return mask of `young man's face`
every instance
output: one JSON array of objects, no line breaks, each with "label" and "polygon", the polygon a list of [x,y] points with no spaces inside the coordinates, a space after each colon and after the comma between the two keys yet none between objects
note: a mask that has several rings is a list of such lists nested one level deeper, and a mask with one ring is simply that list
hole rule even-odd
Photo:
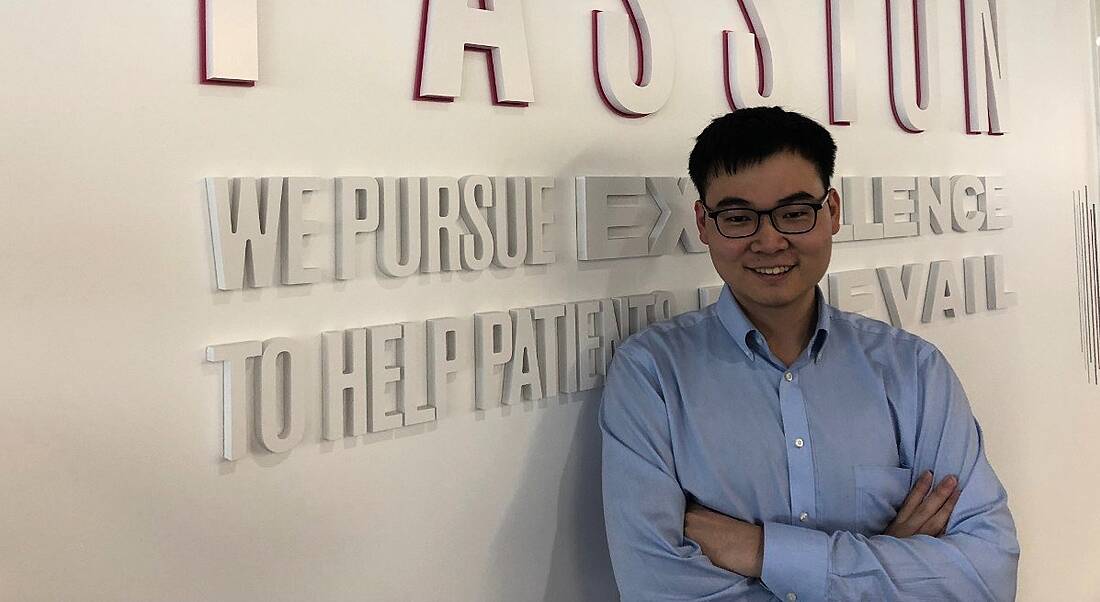
[{"label": "young man's face", "polygon": [[[715,210],[737,207],[765,210],[790,202],[816,202],[827,193],[813,163],[795,154],[785,152],[770,157],[757,165],[741,169],[735,174],[723,174],[710,177],[704,201],[706,208],[696,203],[696,221],[702,243],[707,244],[716,271],[730,287],[740,304],[749,312],[805,307],[813,298],[815,287],[824,275],[830,260],[832,236],[839,230],[839,200],[835,191],[831,192],[825,205],[818,213],[816,224],[812,230],[799,234],[779,233],[767,217],[761,216],[759,228],[753,236],[731,239],[720,234],[714,220],[706,215],[706,209]],[[782,274],[762,274],[763,269]]]}]

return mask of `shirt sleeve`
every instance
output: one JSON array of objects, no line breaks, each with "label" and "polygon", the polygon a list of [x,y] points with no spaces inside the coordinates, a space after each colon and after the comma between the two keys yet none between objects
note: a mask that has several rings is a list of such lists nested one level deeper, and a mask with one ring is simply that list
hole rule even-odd
[{"label": "shirt sleeve", "polygon": [[713,565],[694,542],[683,536],[685,496],[676,477],[668,418],[651,361],[648,366],[628,356],[624,348],[617,353],[607,377],[599,417],[602,439],[602,477],[605,522],[610,553],[616,580],[624,601],[692,600],[696,601],[773,600],[771,593],[756,579],[746,578]]},{"label": "shirt sleeve", "polygon": [[1014,523],[1007,505],[1007,495],[985,456],[982,433],[956,374],[940,352],[932,348],[919,359],[918,430],[913,471],[914,476],[931,469],[937,477],[957,474],[962,491],[943,537],[919,535],[903,539],[883,535],[868,537],[841,530],[829,535],[819,531],[777,523],[765,523],[765,548],[762,580],[778,597],[803,601],[861,599],[1002,601],[1015,599],[1019,550]]}]

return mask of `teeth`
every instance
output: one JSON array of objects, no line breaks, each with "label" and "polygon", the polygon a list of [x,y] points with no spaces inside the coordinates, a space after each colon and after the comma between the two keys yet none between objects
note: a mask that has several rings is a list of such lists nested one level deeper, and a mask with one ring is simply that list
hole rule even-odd
[{"label": "teeth", "polygon": [[784,267],[762,268],[752,268],[755,272],[768,275],[776,275],[785,273],[789,271],[792,266],[782,266]]}]

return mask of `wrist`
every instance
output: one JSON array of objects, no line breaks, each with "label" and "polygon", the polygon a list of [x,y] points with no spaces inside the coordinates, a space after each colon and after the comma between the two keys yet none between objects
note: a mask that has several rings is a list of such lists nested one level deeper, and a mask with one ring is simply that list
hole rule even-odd
[{"label": "wrist", "polygon": [[743,576],[754,578],[760,578],[762,574],[764,543],[764,532],[762,527],[757,525],[751,525],[751,535],[750,539],[752,546],[747,548],[749,553],[746,559],[746,571]]},{"label": "wrist", "polygon": [[730,524],[728,542],[721,553],[719,566],[725,569],[743,576],[753,578],[759,578],[762,573],[764,542],[763,527],[752,524],[734,520]]}]

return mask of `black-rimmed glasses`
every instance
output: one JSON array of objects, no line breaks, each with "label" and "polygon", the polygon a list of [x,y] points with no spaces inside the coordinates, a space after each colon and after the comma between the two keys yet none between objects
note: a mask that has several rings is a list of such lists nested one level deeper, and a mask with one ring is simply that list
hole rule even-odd
[{"label": "black-rimmed glasses", "polygon": [[816,225],[818,212],[825,204],[833,189],[830,188],[821,199],[810,202],[798,202],[786,203],[769,210],[757,210],[749,208],[733,208],[717,210],[711,210],[702,203],[707,216],[713,219],[720,234],[728,238],[746,238],[754,235],[759,229],[762,216],[768,216],[774,228],[779,232],[785,234],[801,234],[813,230]]}]

